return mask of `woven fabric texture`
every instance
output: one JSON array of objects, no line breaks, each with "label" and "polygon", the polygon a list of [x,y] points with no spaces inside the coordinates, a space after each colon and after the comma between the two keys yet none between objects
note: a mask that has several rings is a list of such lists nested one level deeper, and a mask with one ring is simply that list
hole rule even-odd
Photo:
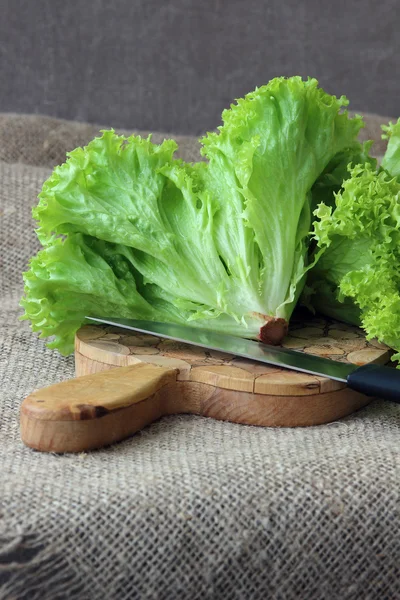
[{"label": "woven fabric texture", "polygon": [[[395,600],[400,598],[400,536],[399,513],[400,466],[400,406],[377,400],[368,407],[336,423],[311,428],[283,429],[248,427],[189,415],[165,418],[131,438],[109,448],[81,455],[58,455],[37,453],[23,446],[19,437],[19,409],[22,399],[35,389],[74,376],[73,357],[62,358],[31,333],[26,323],[18,322],[18,303],[22,290],[21,273],[37,247],[30,212],[51,165],[64,159],[66,151],[89,140],[96,130],[89,126],[36,117],[0,116],[0,246],[1,276],[0,343],[0,600],[127,599],[314,600]],[[196,140],[184,139],[183,156],[196,158]],[[371,119],[366,133],[376,130],[376,120]]]},{"label": "woven fabric texture", "polygon": [[105,122],[124,127],[137,127],[197,135],[214,126],[222,111],[232,101],[277,76],[315,76],[327,93],[347,96],[355,109],[394,116],[400,114],[400,86],[398,58],[400,51],[398,0],[375,0],[322,2],[318,0],[120,0],[111,3],[107,0],[76,0],[72,2],[44,0],[0,0],[0,110],[44,114],[92,123]]}]

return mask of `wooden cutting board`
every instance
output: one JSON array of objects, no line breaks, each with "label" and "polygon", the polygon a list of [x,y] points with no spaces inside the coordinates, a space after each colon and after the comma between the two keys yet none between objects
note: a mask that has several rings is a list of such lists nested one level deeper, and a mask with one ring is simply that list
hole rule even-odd
[{"label": "wooden cutting board", "polygon": [[[192,346],[108,326],[85,326],[77,332],[75,356],[77,378],[32,393],[23,403],[21,410],[21,436],[26,445],[40,450],[58,452],[79,452],[107,445],[125,438],[164,415],[190,413],[249,425],[268,426],[308,426],[334,421],[368,404],[372,399],[347,388],[344,384],[321,377],[265,365],[219,352],[206,350]],[[390,357],[390,349],[377,342],[367,342],[361,330],[331,320],[315,318],[309,321],[292,322],[289,336],[283,342],[284,347],[311,354],[360,365],[370,362],[387,363]]]}]

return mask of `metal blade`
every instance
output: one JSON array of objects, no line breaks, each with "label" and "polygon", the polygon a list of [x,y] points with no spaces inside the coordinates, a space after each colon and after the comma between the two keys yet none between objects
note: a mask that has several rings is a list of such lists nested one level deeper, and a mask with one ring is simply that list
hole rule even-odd
[{"label": "metal blade", "polygon": [[169,323],[113,318],[85,317],[92,321],[178,341],[205,348],[215,350],[250,359],[259,362],[325,377],[346,383],[348,375],[356,369],[356,365],[347,364],[279,347],[271,346],[258,342],[216,332],[188,326]]}]

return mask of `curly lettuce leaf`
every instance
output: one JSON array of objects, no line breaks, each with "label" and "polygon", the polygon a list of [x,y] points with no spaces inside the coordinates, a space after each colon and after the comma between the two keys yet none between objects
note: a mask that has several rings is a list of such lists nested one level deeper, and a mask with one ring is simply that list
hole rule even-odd
[{"label": "curly lettuce leaf", "polygon": [[[22,318],[32,320],[32,331],[41,331],[41,338],[52,336],[53,340],[47,344],[51,348],[57,348],[61,354],[70,354],[73,350],[74,334],[85,321],[85,315],[93,314],[103,317],[114,315],[121,317],[130,318],[134,315],[139,319],[186,323],[191,318],[196,306],[177,306],[173,303],[176,299],[154,284],[145,285],[141,275],[134,266],[134,258],[132,249],[124,245],[111,243],[78,233],[73,233],[65,239],[58,238],[41,250],[30,262],[30,270],[24,274],[25,295],[20,302],[26,313]],[[222,315],[215,321],[210,313],[208,320],[205,314],[202,326],[222,331],[230,330],[235,334],[239,334],[243,329],[243,325],[227,315]],[[259,325],[258,321],[250,319],[249,326],[256,330]]]},{"label": "curly lettuce leaf", "polygon": [[210,162],[202,172],[206,187],[214,192],[219,206],[215,219],[215,231],[218,250],[230,272],[243,282],[251,285],[254,294],[259,294],[265,314],[289,319],[304,284],[304,277],[307,270],[307,249],[311,220],[311,188],[316,180],[335,156],[351,146],[363,124],[361,118],[349,119],[346,111],[340,109],[348,104],[347,99],[330,96],[320,89],[315,78],[304,82],[298,76],[288,79],[278,78],[251,93],[223,113],[224,124],[217,133],[210,133],[203,140],[203,153]]},{"label": "curly lettuce leaf", "polygon": [[362,144],[358,142],[353,143],[350,147],[338,152],[329,163],[313,186],[312,191],[312,210],[314,211],[321,202],[328,206],[335,207],[335,196],[341,189],[344,181],[350,177],[350,168],[355,165],[362,164],[369,164],[373,169],[377,169],[377,160],[370,156],[370,151],[374,141],[367,141]]},{"label": "curly lettuce leaf", "polygon": [[383,170],[376,172],[370,164],[356,166],[350,169],[351,177],[344,182],[342,191],[337,194],[335,209],[322,203],[316,211],[317,220],[314,225],[314,236],[318,243],[318,251],[322,251],[320,258],[309,274],[307,285],[315,291],[311,300],[314,307],[324,314],[355,324],[361,324],[367,333],[367,339],[375,338],[400,351],[400,182]]},{"label": "curly lettuce leaf", "polygon": [[72,352],[74,334],[81,325],[86,315],[90,313],[104,315],[108,313],[129,317],[133,312],[140,318],[152,318],[154,310],[137,291],[135,279],[123,255],[117,252],[111,252],[106,243],[80,234],[73,234],[65,240],[58,238],[42,250],[30,261],[30,270],[24,274],[25,290],[25,297],[20,301],[25,311],[24,319],[31,319],[33,331],[41,331],[41,337],[55,336],[53,340],[48,344],[50,348],[57,348],[63,355]]},{"label": "curly lettuce leaf", "polygon": [[148,138],[118,136],[111,130],[69,154],[66,163],[56,168],[44,185],[33,213],[38,223],[38,236],[44,248],[31,262],[30,271],[25,276],[24,315],[43,336],[56,336],[51,345],[66,353],[72,349],[74,333],[87,315],[141,318],[174,322],[190,322],[195,326],[220,330],[236,335],[257,338],[268,324],[287,321],[302,290],[307,269],[308,234],[311,226],[312,186],[335,157],[349,148],[360,148],[354,143],[363,121],[358,117],[351,119],[343,109],[348,100],[328,95],[319,88],[316,79],[278,78],[249,94],[223,113],[223,124],[217,133],[210,133],[203,140],[203,153],[209,161],[191,165],[174,158],[176,144],[172,139],[155,146]]},{"label": "curly lettuce leaf", "polygon": [[381,126],[384,133],[381,138],[388,140],[388,144],[381,164],[382,168],[386,169],[389,173],[400,180],[400,119],[394,124],[390,122],[388,125]]}]

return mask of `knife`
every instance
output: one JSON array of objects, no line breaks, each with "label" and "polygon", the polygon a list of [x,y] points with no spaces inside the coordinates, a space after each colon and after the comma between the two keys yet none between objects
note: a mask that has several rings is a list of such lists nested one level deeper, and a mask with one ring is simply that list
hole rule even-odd
[{"label": "knife", "polygon": [[368,364],[361,366],[348,364],[279,347],[267,345],[263,343],[185,325],[149,321],[114,318],[102,318],[89,316],[85,318],[93,322],[105,324],[173,340],[250,359],[258,362],[321,376],[346,383],[348,387],[365,395],[376,397],[400,403],[400,370],[390,367],[373,364]]}]

